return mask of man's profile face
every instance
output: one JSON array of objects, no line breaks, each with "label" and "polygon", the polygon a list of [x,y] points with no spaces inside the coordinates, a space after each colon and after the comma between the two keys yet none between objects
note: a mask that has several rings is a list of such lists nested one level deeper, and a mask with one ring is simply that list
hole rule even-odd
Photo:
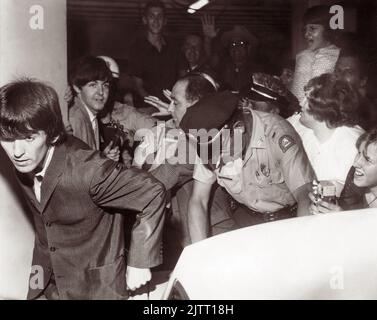
[{"label": "man's profile face", "polygon": [[183,48],[184,54],[186,58],[190,65],[191,66],[195,66],[199,64],[202,53],[203,45],[201,38],[197,36],[191,35],[193,36],[188,36],[185,41]]},{"label": "man's profile face", "polygon": [[39,131],[36,133],[32,133],[27,137],[10,141],[0,140],[0,143],[3,148],[11,161],[17,170],[22,173],[29,173],[36,169],[39,166],[43,166],[43,162],[48,151],[49,147],[47,143],[47,134],[43,131]]},{"label": "man's profile face", "polygon": [[365,86],[366,79],[362,79],[360,72],[360,69],[358,63],[356,59],[352,57],[342,57],[338,59],[335,69],[335,75],[337,79],[345,81],[358,90],[362,87]]},{"label": "man's profile face", "polygon": [[151,7],[143,17],[143,22],[147,27],[149,32],[153,34],[160,34],[165,23],[165,18],[164,11],[162,8],[158,7]]},{"label": "man's profile face", "polygon": [[90,81],[80,88],[74,86],[76,93],[77,91],[78,96],[94,115],[100,112],[104,107],[108,99],[109,95],[109,89],[110,85],[107,80],[96,80],[94,81]]},{"label": "man's profile face", "polygon": [[176,125],[178,126],[186,112],[187,108],[193,105],[196,101],[192,102],[188,101],[186,97],[186,90],[188,83],[189,82],[185,80],[181,80],[176,83],[173,88],[171,93],[171,97],[172,101],[169,106],[169,110]]}]

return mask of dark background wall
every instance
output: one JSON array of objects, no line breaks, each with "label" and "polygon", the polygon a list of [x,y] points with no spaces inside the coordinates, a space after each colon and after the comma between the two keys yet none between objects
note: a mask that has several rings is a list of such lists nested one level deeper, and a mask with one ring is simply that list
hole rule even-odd
[{"label": "dark background wall", "polygon": [[[165,33],[179,42],[188,31],[201,32],[201,26],[200,17],[202,13],[209,13],[215,17],[220,33],[231,28],[235,24],[244,25],[260,39],[260,51],[267,63],[276,64],[275,70],[280,64],[286,64],[289,59],[294,59],[295,55],[305,47],[302,35],[302,15],[308,7],[319,4],[342,4],[346,10],[346,31],[358,32],[357,40],[366,46],[371,60],[375,60],[377,32],[377,17],[376,2],[372,0],[346,0],[342,1],[326,0],[214,0],[201,11],[193,15],[186,14],[187,4],[194,2],[189,0],[164,0],[167,10],[168,23],[166,27]],[[68,63],[84,54],[105,55],[113,57],[121,64],[122,71],[126,71],[127,65],[128,52],[130,45],[143,30],[141,15],[145,1],[133,0],[122,1],[88,0],[67,0],[68,53]]]},{"label": "dark background wall", "polygon": [[[234,24],[244,25],[259,38],[261,47],[267,56],[275,54],[289,54],[291,45],[291,5],[289,1],[277,0],[261,1],[243,0],[213,1],[200,12],[193,15],[186,13],[188,0],[165,0],[168,23],[165,29],[165,33],[179,42],[187,32],[201,33],[201,23],[200,18],[203,13],[209,13],[215,17],[216,25],[220,30],[219,35],[224,31],[232,28]],[[70,61],[86,53],[108,55],[119,60],[127,60],[129,46],[133,41],[143,30],[141,15],[145,1],[131,0],[123,1],[85,1],[85,7],[80,0],[68,0],[67,8],[68,28],[68,56]]]}]

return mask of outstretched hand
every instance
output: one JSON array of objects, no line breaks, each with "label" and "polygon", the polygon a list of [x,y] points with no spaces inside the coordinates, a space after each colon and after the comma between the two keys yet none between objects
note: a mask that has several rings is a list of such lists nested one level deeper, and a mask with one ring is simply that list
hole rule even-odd
[{"label": "outstretched hand", "polygon": [[[154,116],[168,116],[172,114],[169,110],[169,103],[167,103],[159,99],[158,97],[154,96],[146,96],[144,99],[145,102],[155,107],[160,111],[153,114],[151,115]],[[164,88],[163,92],[164,96],[171,102],[171,91]]]},{"label": "outstretched hand", "polygon": [[219,31],[219,29],[216,29],[215,22],[215,20],[213,16],[209,14],[204,14],[201,18],[202,25],[202,29],[204,37],[212,39],[216,37]]}]

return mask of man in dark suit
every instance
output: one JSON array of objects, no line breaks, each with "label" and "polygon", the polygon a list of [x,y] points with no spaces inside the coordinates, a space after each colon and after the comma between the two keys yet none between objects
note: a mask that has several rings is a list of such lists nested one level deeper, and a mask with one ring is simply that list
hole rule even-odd
[{"label": "man in dark suit", "polygon": [[[0,88],[0,143],[16,169],[17,176],[27,198],[34,220],[36,234],[33,258],[33,266],[40,266],[43,270],[43,284],[35,286],[31,281],[28,298],[34,298],[43,294],[48,298],[73,299],[127,299],[127,289],[134,290],[149,281],[151,277],[150,268],[161,264],[161,234],[164,221],[165,193],[164,187],[152,176],[137,169],[124,169],[122,165],[104,157],[97,151],[92,150],[84,143],[73,137],[66,137],[57,95],[54,89],[40,82],[28,80],[19,80]],[[117,213],[111,213],[111,209],[124,209],[136,211],[136,221],[132,230],[126,265],[126,256],[124,222],[124,215]]]}]

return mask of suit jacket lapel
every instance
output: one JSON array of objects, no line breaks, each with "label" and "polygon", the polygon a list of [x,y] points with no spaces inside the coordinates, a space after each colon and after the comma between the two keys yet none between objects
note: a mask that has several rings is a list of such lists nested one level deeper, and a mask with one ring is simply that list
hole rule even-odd
[{"label": "suit jacket lapel", "polygon": [[16,176],[19,181],[22,188],[25,193],[29,203],[34,206],[34,207],[37,211],[41,213],[40,203],[37,201],[33,188],[33,180],[29,177],[27,175],[21,174],[16,171]]},{"label": "suit jacket lapel", "polygon": [[80,111],[85,122],[86,128],[84,129],[84,128],[82,129],[86,131],[89,132],[90,137],[90,141],[89,139],[88,142],[85,141],[91,148],[96,149],[96,145],[94,132],[92,124],[88,113],[85,107],[81,101],[77,96],[76,99],[75,104],[77,104],[78,108],[79,112]]},{"label": "suit jacket lapel", "polygon": [[66,148],[65,144],[57,146],[54,151],[51,161],[48,167],[41,186],[41,200],[40,204],[41,212],[45,210],[47,204],[52,194],[55,189],[58,182],[65,168]]}]

